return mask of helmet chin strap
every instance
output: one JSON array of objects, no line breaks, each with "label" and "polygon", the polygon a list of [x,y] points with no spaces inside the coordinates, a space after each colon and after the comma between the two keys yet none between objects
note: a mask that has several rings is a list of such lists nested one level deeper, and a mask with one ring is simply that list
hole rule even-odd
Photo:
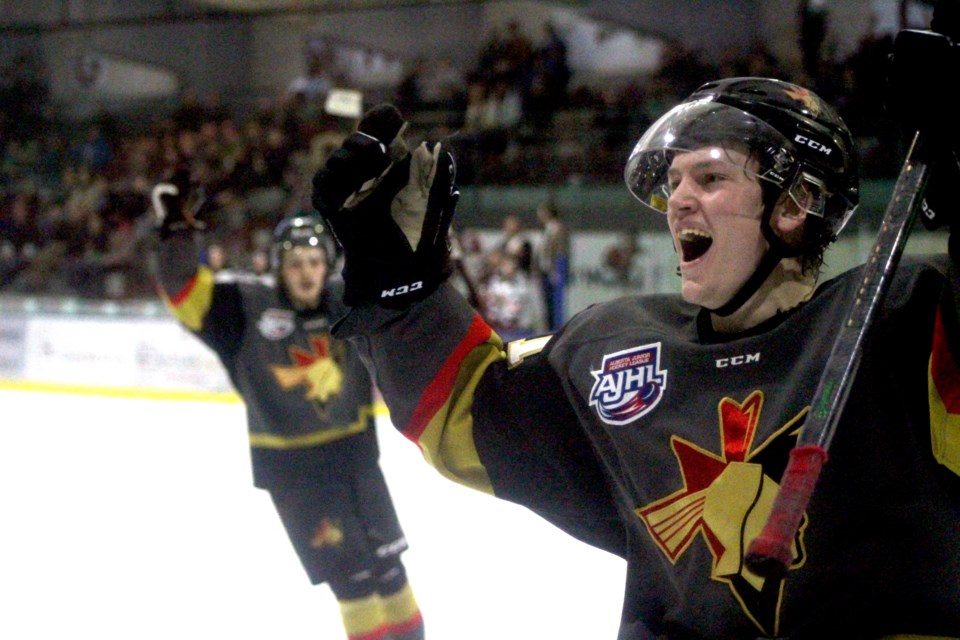
[{"label": "helmet chin strap", "polygon": [[731,298],[730,300],[717,309],[709,310],[714,314],[723,317],[729,316],[741,308],[754,293],[760,288],[783,258],[796,255],[797,251],[793,251],[773,232],[770,222],[777,201],[774,197],[771,202],[765,206],[761,220],[761,231],[770,246],[754,272]]},{"label": "helmet chin strap", "polygon": [[755,271],[727,303],[716,309],[710,311],[717,315],[723,317],[729,316],[738,310],[762,285],[784,257],[780,251],[771,246],[766,253]]}]

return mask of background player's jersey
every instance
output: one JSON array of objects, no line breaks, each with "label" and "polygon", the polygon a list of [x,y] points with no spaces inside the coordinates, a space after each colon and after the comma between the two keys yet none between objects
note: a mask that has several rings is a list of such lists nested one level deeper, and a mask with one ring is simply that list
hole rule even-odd
[{"label": "background player's jersey", "polygon": [[343,313],[336,281],[326,285],[318,309],[308,312],[297,312],[271,277],[235,276],[216,276],[204,265],[199,263],[192,238],[172,236],[161,243],[158,273],[167,303],[177,318],[216,353],[246,405],[255,484],[265,488],[313,482],[320,478],[350,473],[376,464],[379,454],[374,430],[373,391],[370,379],[355,351],[347,342],[331,338],[330,326]]},{"label": "background player's jersey", "polygon": [[[872,637],[898,633],[956,636],[960,627],[960,433],[957,423],[959,378],[942,326],[956,326],[953,298],[940,307],[945,288],[944,265],[903,262],[880,312],[818,484],[795,541],[793,562],[784,580],[764,580],[743,567],[745,549],[763,525],[838,330],[861,281],[853,271],[821,286],[812,300],[744,334],[714,334],[705,315],[676,296],[627,298],[582,311],[555,337],[503,345],[447,287],[375,332],[368,328],[376,319],[355,311],[342,326],[345,334],[363,333],[385,397],[395,423],[421,446],[430,463],[457,481],[526,505],[577,537],[629,559],[621,640],[663,636],[671,638]],[[422,343],[428,334],[433,358],[405,367],[405,345]],[[460,328],[442,332],[444,321]]]}]

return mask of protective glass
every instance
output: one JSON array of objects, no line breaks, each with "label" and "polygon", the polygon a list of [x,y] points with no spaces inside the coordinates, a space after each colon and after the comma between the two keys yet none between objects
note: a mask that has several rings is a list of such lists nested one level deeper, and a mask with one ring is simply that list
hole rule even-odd
[{"label": "protective glass", "polygon": [[[635,146],[628,160],[624,175],[628,189],[645,206],[659,213],[665,213],[671,191],[667,174],[676,153],[715,148],[718,160],[730,157],[724,150],[735,150],[746,154],[755,162],[750,165],[754,171],[742,166],[737,167],[784,189],[789,189],[798,173],[798,161],[791,142],[772,126],[742,110],[707,99],[677,105],[650,127]],[[825,198],[820,181],[816,181],[820,187],[812,197],[798,197],[805,194],[798,192],[793,199],[816,215],[822,215],[822,208]],[[814,183],[808,182],[806,187],[812,187]]]}]

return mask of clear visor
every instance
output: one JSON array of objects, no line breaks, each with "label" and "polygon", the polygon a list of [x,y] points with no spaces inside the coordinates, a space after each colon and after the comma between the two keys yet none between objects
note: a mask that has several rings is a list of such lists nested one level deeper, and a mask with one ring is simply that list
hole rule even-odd
[{"label": "clear visor", "polygon": [[737,108],[706,99],[680,105],[672,109],[651,126],[635,146],[628,160],[624,175],[628,189],[645,206],[659,213],[665,213],[671,190],[668,178],[668,169],[678,153],[711,150],[711,156],[730,162],[729,149],[745,154],[751,159],[747,167],[738,163],[737,168],[786,190],[798,205],[814,215],[822,215],[827,195],[821,181],[812,176],[798,173],[797,160],[791,142],[770,125],[752,115]]}]

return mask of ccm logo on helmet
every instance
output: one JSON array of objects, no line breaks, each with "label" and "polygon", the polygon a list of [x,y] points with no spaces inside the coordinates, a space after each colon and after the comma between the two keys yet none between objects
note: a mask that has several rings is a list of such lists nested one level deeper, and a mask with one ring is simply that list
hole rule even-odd
[{"label": "ccm logo on helmet", "polygon": [[381,291],[380,298],[386,298],[404,295],[422,289],[424,285],[423,281],[418,281],[408,285],[404,285],[391,289],[386,289]]},{"label": "ccm logo on helmet", "polygon": [[760,352],[756,352],[756,353],[743,355],[739,355],[727,358],[721,358],[716,360],[716,368],[725,368],[733,366],[738,366],[751,363],[755,363],[760,361]]},{"label": "ccm logo on helmet", "polygon": [[814,140],[802,135],[795,135],[795,142],[821,152],[825,155],[829,155],[832,153],[832,149]]}]

